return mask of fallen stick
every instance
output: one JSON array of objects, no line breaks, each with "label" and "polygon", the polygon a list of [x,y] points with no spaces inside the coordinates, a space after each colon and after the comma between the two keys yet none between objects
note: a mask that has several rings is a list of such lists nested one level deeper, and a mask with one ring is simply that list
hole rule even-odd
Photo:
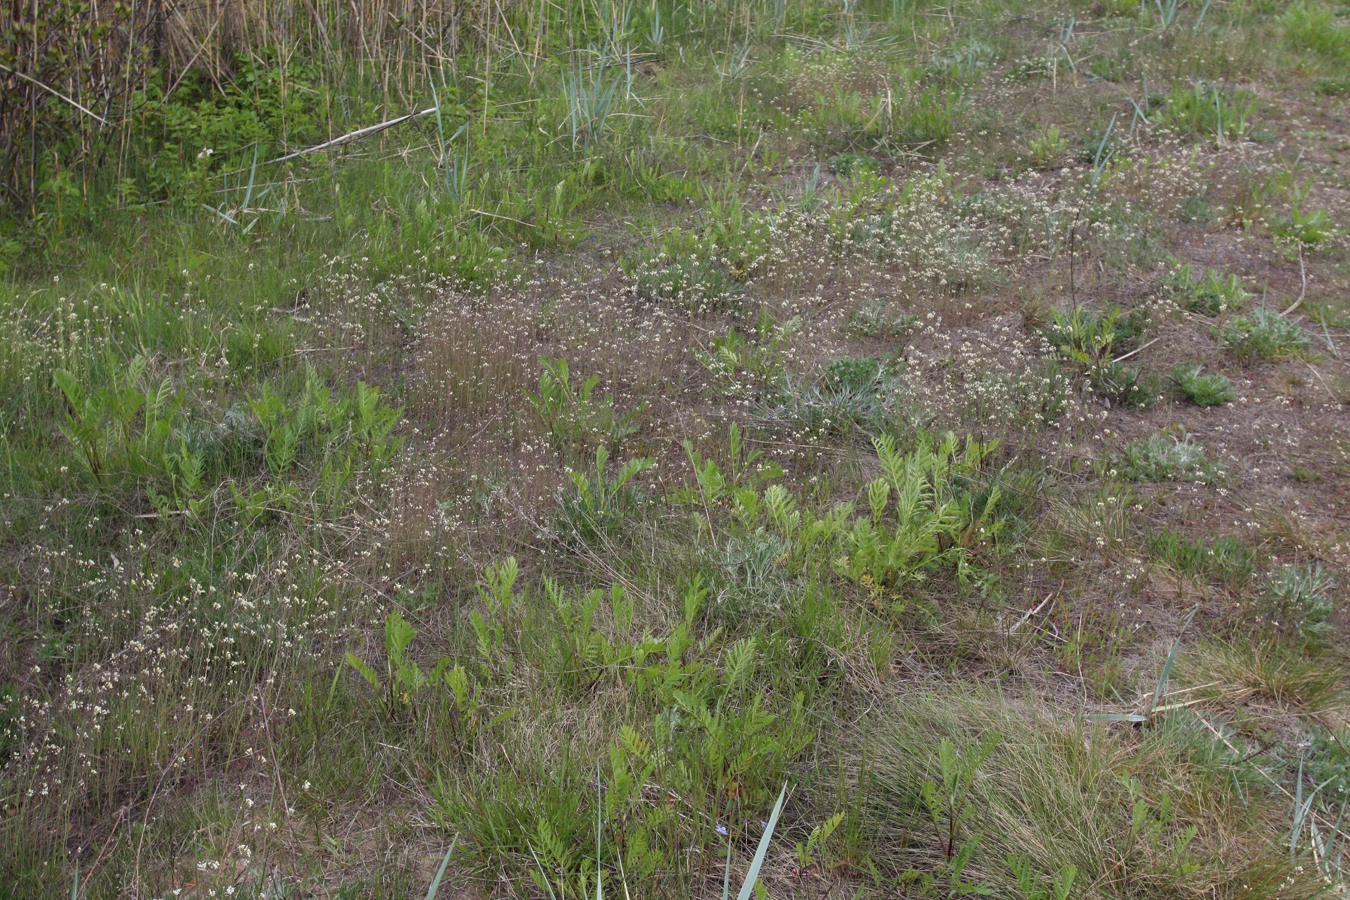
[{"label": "fallen stick", "polygon": [[262,165],[269,165],[289,160],[344,144],[377,133],[395,125],[436,112],[437,107],[433,106],[423,110],[411,113],[353,131],[323,143],[306,148],[266,161]]},{"label": "fallen stick", "polygon": [[1151,340],[1143,345],[1112,360],[1113,363],[1118,363],[1130,358],[1157,343],[1162,337],[1158,337]]}]

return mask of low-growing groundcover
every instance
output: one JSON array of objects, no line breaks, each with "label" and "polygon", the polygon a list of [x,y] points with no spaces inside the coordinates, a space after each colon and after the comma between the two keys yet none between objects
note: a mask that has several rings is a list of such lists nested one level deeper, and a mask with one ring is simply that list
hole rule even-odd
[{"label": "low-growing groundcover", "polygon": [[1332,4],[983,2],[965,10],[886,2],[506,4],[412,10],[381,2],[300,7],[256,0],[214,25],[205,8],[172,3],[156,28],[128,8],[53,2],[34,28],[0,29],[0,274],[0,897],[728,897],[1312,898],[1346,893],[1347,672],[1350,457],[1345,162],[1345,10]]}]

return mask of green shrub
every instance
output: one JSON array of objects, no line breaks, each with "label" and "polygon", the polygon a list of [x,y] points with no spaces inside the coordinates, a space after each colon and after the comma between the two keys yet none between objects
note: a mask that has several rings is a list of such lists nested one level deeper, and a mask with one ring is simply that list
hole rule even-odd
[{"label": "green shrub", "polygon": [[1335,580],[1317,563],[1311,565],[1297,564],[1284,565],[1269,574],[1259,598],[1258,611],[1263,621],[1283,633],[1309,638],[1323,638],[1331,632],[1330,618],[1338,607],[1334,598]]},{"label": "green shrub", "polygon": [[1115,357],[1137,348],[1147,322],[1147,314],[1143,309],[1125,313],[1120,307],[1111,307],[1100,313],[1077,307],[1070,312],[1055,310],[1050,324],[1041,333],[1058,353],[1086,375],[1093,388],[1099,395],[1127,406],[1144,406],[1156,400],[1157,390],[1153,383],[1144,379],[1138,370],[1115,361]]},{"label": "green shrub", "polygon": [[1183,309],[1209,316],[1217,316],[1222,313],[1240,308],[1245,302],[1248,296],[1238,276],[1229,274],[1226,278],[1219,272],[1211,269],[1201,271],[1194,269],[1189,263],[1179,267],[1177,271],[1163,280],[1162,287]]},{"label": "green shrub", "polygon": [[846,435],[857,429],[874,432],[885,428],[896,409],[900,387],[895,375],[886,364],[872,357],[854,357],[834,361],[816,383],[801,388],[788,383],[778,404],[778,410],[795,420],[808,432],[817,436],[832,434]]},{"label": "green shrub", "polygon": [[1202,366],[1198,364],[1178,366],[1171,375],[1178,394],[1187,401],[1201,407],[1217,406],[1233,402],[1237,395],[1232,382],[1226,377],[1220,374],[1202,374]]},{"label": "green shrub", "polygon": [[1156,434],[1127,445],[1114,461],[1113,466],[1119,476],[1128,480],[1140,482],[1189,481],[1211,482],[1222,476],[1219,467],[1207,459],[1205,448],[1188,435],[1181,437],[1164,434]]},{"label": "green shrub", "polygon": [[876,158],[867,154],[852,152],[846,152],[835,156],[830,159],[830,168],[839,178],[851,178],[857,175],[876,174],[880,172],[881,164]]},{"label": "green shrub", "polygon": [[1220,330],[1218,336],[1221,345],[1244,360],[1264,359],[1269,360],[1298,355],[1309,347],[1310,339],[1306,331],[1294,322],[1275,311],[1260,307],[1248,315],[1236,317],[1226,322]]}]

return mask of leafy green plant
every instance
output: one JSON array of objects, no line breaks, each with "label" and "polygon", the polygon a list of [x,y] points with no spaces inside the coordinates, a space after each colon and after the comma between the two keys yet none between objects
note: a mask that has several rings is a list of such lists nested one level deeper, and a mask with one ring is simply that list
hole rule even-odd
[{"label": "leafy green plant", "polygon": [[964,108],[964,96],[958,89],[930,87],[917,92],[909,91],[904,92],[910,98],[903,108],[893,113],[888,109],[889,133],[897,143],[922,150],[928,153],[935,153],[945,148],[955,132],[957,117]]},{"label": "leafy green plant", "polygon": [[1139,369],[1113,361],[1088,372],[1089,380],[1095,392],[1101,397],[1128,407],[1145,407],[1151,405],[1159,395],[1158,380],[1144,375]]},{"label": "leafy green plant", "polygon": [[484,676],[488,678],[499,677],[513,668],[514,659],[509,652],[508,640],[513,640],[520,627],[515,591],[519,573],[519,561],[513,556],[488,566],[477,586],[477,593],[487,613],[471,612],[470,619]]},{"label": "leafy green plant", "polygon": [[1111,307],[1100,314],[1082,307],[1075,307],[1072,311],[1054,310],[1052,321],[1042,334],[1062,356],[1088,370],[1101,367],[1110,361],[1112,356],[1136,347],[1146,325],[1146,316],[1141,310],[1127,313],[1118,307]]},{"label": "leafy green plant", "polygon": [[1216,270],[1198,270],[1186,263],[1162,281],[1162,286],[1184,309],[1209,316],[1217,316],[1223,313],[1240,308],[1245,302],[1248,296],[1239,277],[1235,275],[1224,276]]},{"label": "leafy green plant", "polygon": [[745,282],[758,271],[769,245],[772,228],[771,220],[766,214],[754,212],[746,206],[739,193],[731,192],[720,194],[705,185],[705,207],[700,238],[696,245],[699,252],[716,257],[728,270],[729,275],[737,282]]},{"label": "leafy green plant", "polygon": [[979,769],[996,747],[1000,739],[997,734],[990,734],[978,745],[959,753],[952,739],[944,738],[940,743],[937,757],[938,777],[925,779],[920,785],[920,795],[927,815],[947,859],[951,860],[959,852],[963,826],[973,813],[969,803],[971,787]]},{"label": "leafy green plant", "polygon": [[385,641],[386,666],[383,679],[366,661],[348,651],[345,662],[380,694],[384,710],[392,718],[417,718],[426,695],[433,690],[443,690],[449,693],[457,709],[466,719],[477,716],[478,696],[464,667],[445,656],[429,671],[425,671],[408,656],[408,649],[416,635],[416,629],[395,609],[386,618]]},{"label": "leafy green plant", "polygon": [[1127,313],[1118,307],[1111,307],[1100,313],[1076,306],[1070,313],[1055,309],[1051,322],[1041,333],[1060,355],[1084,373],[1098,394],[1126,405],[1142,406],[1152,402],[1156,393],[1143,379],[1138,371],[1119,362],[1112,358],[1137,348],[1147,322],[1147,315],[1142,309]]},{"label": "leafy green plant", "polygon": [[1218,466],[1207,459],[1205,448],[1187,434],[1180,437],[1161,433],[1128,444],[1113,461],[1113,468],[1119,476],[1131,481],[1144,482],[1179,481],[1197,481],[1212,482],[1221,477],[1222,471]]},{"label": "leafy green plant", "polygon": [[1029,155],[1032,165],[1038,168],[1050,168],[1062,162],[1069,148],[1069,142],[1060,129],[1054,125],[1047,125],[1034,135],[1029,145]]},{"label": "leafy green plant", "polygon": [[763,451],[746,447],[740,427],[734,423],[729,428],[729,447],[725,466],[720,465],[713,459],[704,458],[687,439],[683,445],[695,477],[694,486],[674,489],[669,499],[677,505],[694,508],[701,529],[706,528],[716,544],[716,526],[712,511],[725,509],[736,503],[753,502],[764,485],[781,477],[784,471],[775,464],[763,462]]},{"label": "leafy green plant", "polygon": [[762,397],[777,389],[786,371],[786,351],[790,341],[802,327],[802,318],[795,317],[778,324],[766,309],[757,317],[753,344],[733,325],[723,334],[714,338],[708,350],[695,350],[695,357],[710,373],[721,390],[729,395],[753,398]]},{"label": "leafy green plant", "polygon": [[845,816],[844,812],[839,812],[812,828],[804,842],[798,842],[795,847],[795,853],[798,871],[804,873],[818,864],[818,855],[844,820]]},{"label": "leafy green plant", "polygon": [[[878,602],[887,597],[892,604],[903,609],[905,584],[924,579],[931,570],[951,569],[962,582],[979,579],[977,569],[971,562],[971,549],[995,538],[1002,525],[997,515],[1000,496],[996,487],[983,497],[970,490],[979,478],[985,462],[997,448],[997,442],[981,443],[969,438],[962,444],[950,433],[939,444],[924,436],[910,453],[902,455],[889,435],[875,438],[873,442],[883,474],[867,486],[869,514],[855,518],[850,529],[840,528],[840,546],[833,566],[841,576],[871,588]],[[775,520],[784,521],[785,513],[765,494]]]},{"label": "leafy green plant", "polygon": [[1113,466],[1120,477],[1131,482],[1211,482],[1222,477],[1223,471],[1208,459],[1203,447],[1189,434],[1179,437],[1170,434],[1158,433],[1126,445],[1115,458]]},{"label": "leafy green plant", "polygon": [[1129,775],[1120,775],[1117,779],[1127,792],[1131,805],[1130,837],[1132,844],[1143,846],[1168,869],[1176,875],[1184,878],[1197,870],[1201,865],[1189,850],[1199,831],[1198,826],[1192,824],[1178,828],[1176,809],[1169,793],[1164,790],[1155,802],[1150,802],[1139,779]]},{"label": "leafy green plant", "polygon": [[[984,883],[965,879],[965,872],[980,842],[979,834],[964,837],[965,826],[974,813],[971,802],[971,793],[978,771],[1000,740],[998,733],[988,733],[979,744],[960,751],[951,739],[943,738],[938,746],[937,761],[937,778],[927,777],[919,784],[919,798],[925,814],[943,853],[943,864],[936,872],[909,871],[902,876],[903,880],[916,882],[921,895],[940,894],[953,897],[994,895],[993,889]],[[945,882],[940,890],[937,886],[939,881]]]},{"label": "leafy green plant", "polygon": [[1220,344],[1240,358],[1246,360],[1269,360],[1299,355],[1312,343],[1306,331],[1294,322],[1277,312],[1264,308],[1257,308],[1247,315],[1235,317],[1227,321],[1219,330],[1218,337]]},{"label": "leafy green plant", "polygon": [[1293,635],[1317,639],[1326,636],[1330,630],[1329,619],[1336,610],[1334,595],[1335,581],[1318,563],[1310,565],[1296,564],[1283,565],[1268,575],[1260,595],[1258,608],[1261,619],[1280,631]]},{"label": "leafy green plant", "polygon": [[558,527],[564,538],[587,544],[601,537],[616,534],[624,527],[626,518],[634,512],[640,499],[636,486],[631,483],[635,477],[653,467],[656,461],[643,457],[630,459],[611,475],[608,469],[609,453],[606,446],[602,445],[595,449],[595,465],[592,473],[570,469],[566,471],[574,489],[561,495]]},{"label": "leafy green plant", "polygon": [[1295,200],[1287,214],[1271,223],[1270,228],[1277,241],[1289,248],[1295,253],[1315,249],[1331,242],[1344,232],[1336,226],[1328,212],[1322,209],[1305,209],[1303,204],[1307,194],[1304,190]]},{"label": "leafy green plant", "polygon": [[604,445],[610,454],[617,453],[621,443],[640,429],[635,420],[648,407],[645,402],[627,412],[619,413],[612,397],[598,397],[593,393],[599,382],[599,376],[592,376],[576,386],[572,383],[567,360],[544,357],[541,361],[545,369],[540,377],[538,393],[529,395],[529,400],[547,428],[551,445],[567,458],[590,456],[593,446]]},{"label": "leafy green plant", "polygon": [[1031,859],[1023,854],[1012,854],[1007,859],[1007,863],[1016,878],[1024,900],[1068,900],[1078,873],[1077,867],[1072,864],[1066,864],[1050,879],[1048,884],[1042,879]]},{"label": "leafy green plant", "polygon": [[647,737],[627,724],[620,729],[619,742],[629,766],[653,779],[696,808],[714,813],[728,828],[740,826],[752,810],[762,808],[785,773],[787,764],[809,744],[814,735],[804,719],[804,695],[795,695],[782,713],[770,711],[768,697],[751,686],[751,675],[761,660],[758,640],[747,637],[727,649],[721,675],[707,668],[690,672],[682,682],[656,684],[665,706]]},{"label": "leafy green plant", "polygon": [[145,358],[137,355],[123,368],[110,359],[107,366],[109,372],[104,383],[93,390],[87,390],[78,377],[69,370],[57,368],[52,377],[66,402],[61,432],[77,450],[87,472],[98,482],[104,482],[112,472],[143,468],[147,463],[158,462],[169,435],[170,425],[161,414],[170,395],[167,381],[153,395],[138,387],[146,366]]},{"label": "leafy green plant", "polygon": [[1202,367],[1199,363],[1179,366],[1172,373],[1172,379],[1178,394],[1187,401],[1201,407],[1217,406],[1233,402],[1237,396],[1236,391],[1230,379],[1218,373],[1202,374]]},{"label": "leafy green plant", "polygon": [[557,630],[553,637],[553,667],[559,684],[566,690],[579,691],[590,689],[604,676],[643,661],[648,653],[655,652],[664,646],[660,642],[648,640],[636,643],[626,639],[632,628],[635,607],[633,600],[618,583],[609,590],[607,607],[618,637],[612,639],[596,627],[595,616],[606,600],[605,593],[598,589],[590,591],[578,598],[571,595],[553,579],[546,579],[543,586],[556,614]]}]

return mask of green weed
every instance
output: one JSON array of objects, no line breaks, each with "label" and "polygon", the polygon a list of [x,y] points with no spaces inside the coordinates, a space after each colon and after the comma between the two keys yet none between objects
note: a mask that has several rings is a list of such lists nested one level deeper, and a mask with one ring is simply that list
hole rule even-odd
[{"label": "green weed", "polygon": [[1260,308],[1247,315],[1235,317],[1229,320],[1219,329],[1218,336],[1219,343],[1242,360],[1271,360],[1300,355],[1310,347],[1311,339],[1307,332],[1293,321],[1272,310]]},{"label": "green weed", "polygon": [[1334,598],[1335,581],[1319,564],[1305,565],[1290,564],[1282,566],[1269,574],[1263,587],[1257,612],[1262,620],[1279,631],[1306,638],[1319,639],[1329,634],[1329,619],[1336,610],[1337,605]]},{"label": "green weed", "polygon": [[609,455],[607,447],[602,444],[594,452],[594,471],[567,469],[574,490],[561,493],[558,515],[558,529],[565,540],[588,545],[602,538],[611,538],[625,530],[627,518],[635,513],[643,498],[632,480],[654,466],[654,460],[642,457],[631,459],[611,474],[608,467]]},{"label": "green weed", "polygon": [[1296,49],[1311,51],[1331,62],[1350,63],[1350,28],[1340,23],[1334,10],[1326,6],[1301,0],[1288,7],[1280,19],[1287,42]]},{"label": "green weed", "polygon": [[381,695],[384,712],[392,719],[404,718],[418,719],[428,694],[441,691],[449,694],[462,722],[477,718],[478,692],[463,666],[455,663],[449,657],[441,658],[430,672],[425,671],[408,657],[408,649],[416,634],[415,628],[397,611],[392,611],[386,619],[385,638],[386,665],[384,679],[364,660],[349,651],[345,658],[346,663]]},{"label": "green weed", "polygon": [[1208,459],[1205,449],[1190,435],[1178,436],[1165,434],[1156,434],[1127,445],[1113,461],[1113,470],[1126,480],[1142,482],[1181,481],[1213,482],[1222,476],[1222,468]]},{"label": "green weed", "polygon": [[1179,86],[1172,89],[1167,96],[1160,120],[1169,127],[1185,135],[1212,139],[1219,145],[1231,140],[1242,140],[1252,129],[1251,118],[1256,106],[1255,96],[1244,89],[1222,89],[1216,85],[1197,84],[1188,88]]},{"label": "green weed", "polygon": [[1215,270],[1198,270],[1186,263],[1162,281],[1162,288],[1169,294],[1186,310],[1210,316],[1217,316],[1225,312],[1241,308],[1249,297],[1237,275],[1226,276]]},{"label": "green weed", "polygon": [[645,403],[625,412],[616,410],[613,398],[593,396],[600,376],[592,376],[579,384],[573,386],[566,360],[543,357],[538,393],[530,395],[529,400],[547,429],[550,442],[566,459],[590,458],[595,446],[603,444],[611,455],[617,453],[622,442],[638,432],[637,417],[647,408]]},{"label": "green weed", "polygon": [[1149,550],[1159,559],[1183,575],[1217,581],[1235,590],[1245,586],[1254,576],[1257,562],[1254,552],[1234,537],[1226,536],[1213,539],[1195,540],[1176,530],[1166,529],[1148,537]]},{"label": "green weed", "polygon": [[757,316],[753,343],[732,325],[724,334],[713,338],[709,349],[695,351],[695,357],[709,372],[718,388],[729,395],[753,398],[766,397],[779,390],[787,369],[787,351],[792,339],[802,326],[801,317],[795,317],[778,324],[766,309]]},{"label": "green weed", "polygon": [[1139,372],[1116,361],[1113,357],[1137,348],[1148,318],[1142,310],[1126,313],[1116,306],[1100,313],[1077,307],[1070,313],[1054,310],[1052,322],[1043,330],[1043,335],[1059,354],[1085,374],[1095,390],[1103,396],[1129,406],[1146,406],[1157,396],[1153,386],[1141,377]]},{"label": "green weed", "polygon": [[1064,159],[1069,148],[1069,142],[1058,127],[1054,125],[1048,125],[1039,131],[1032,139],[1029,146],[1029,155],[1032,165],[1038,168],[1049,168],[1059,165]]},{"label": "green weed", "polygon": [[1237,397],[1236,391],[1231,381],[1226,377],[1218,373],[1202,374],[1202,366],[1198,364],[1180,366],[1173,370],[1172,379],[1178,394],[1187,401],[1201,407],[1208,407],[1222,405],[1234,402]]}]

